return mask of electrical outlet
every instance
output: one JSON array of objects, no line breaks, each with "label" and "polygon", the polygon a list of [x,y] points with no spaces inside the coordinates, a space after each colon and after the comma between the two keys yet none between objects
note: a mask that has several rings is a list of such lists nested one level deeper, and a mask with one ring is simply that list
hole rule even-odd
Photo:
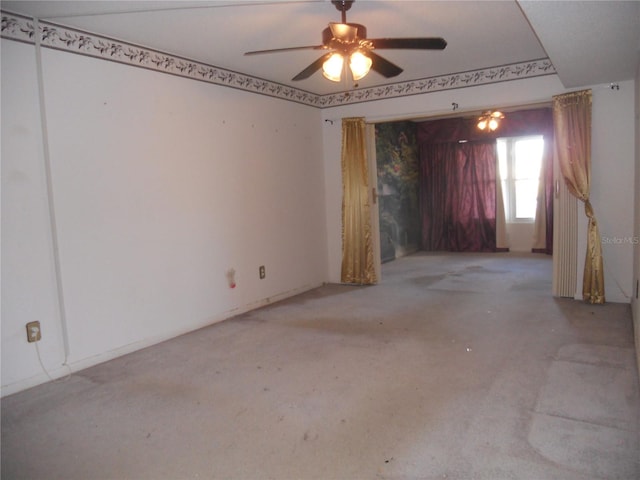
[{"label": "electrical outlet", "polygon": [[29,343],[37,342],[41,340],[41,330],[39,321],[34,321],[26,324],[27,334],[27,339]]},{"label": "electrical outlet", "polygon": [[266,277],[266,273],[265,266],[260,266],[259,269],[259,277],[260,279],[264,279]]}]

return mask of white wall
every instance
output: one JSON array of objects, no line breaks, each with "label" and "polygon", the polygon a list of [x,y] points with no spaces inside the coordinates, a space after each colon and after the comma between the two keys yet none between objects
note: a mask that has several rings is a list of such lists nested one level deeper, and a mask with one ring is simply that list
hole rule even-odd
[{"label": "white wall", "polygon": [[[299,104],[101,60],[43,48],[42,53],[46,137],[42,137],[34,46],[2,39],[2,395],[10,393],[47,380],[37,360],[35,346],[26,342],[25,323],[40,320],[44,339],[38,344],[45,366],[56,376],[65,375],[63,341],[66,323],[69,349],[68,362],[74,371],[322,284],[327,278],[324,184],[319,110]],[[59,248],[59,275],[64,317],[60,315],[57,300],[54,242],[57,237]],[[50,220],[45,167],[47,157],[51,164],[53,227]],[[230,267],[236,270],[237,288],[230,289],[225,274]],[[266,265],[266,280],[258,279],[258,266]]]},{"label": "white wall", "polygon": [[534,243],[535,227],[535,223],[512,223],[506,222],[507,245],[509,246],[509,251],[514,252],[531,252]]},{"label": "white wall", "polygon": [[36,66],[32,46],[2,40],[1,77],[2,120],[1,127],[1,181],[2,228],[1,251],[1,324],[2,394],[6,393],[4,387],[32,378],[35,384],[44,380],[33,345],[27,344],[25,325],[28,321],[40,320],[44,336],[39,345],[43,359],[51,369],[56,370],[64,360],[63,342],[57,303],[56,282],[47,196],[46,176],[44,171],[42,133],[40,123]]},{"label": "white wall", "polygon": [[[341,199],[340,162],[340,118],[361,116],[372,122],[453,114],[452,103],[459,104],[459,112],[476,111],[491,107],[499,108],[547,102],[555,95],[568,92],[555,75],[413,96],[331,108],[322,110],[323,119],[334,122],[324,122],[324,139],[329,267],[329,281],[339,281],[341,253],[340,203]],[[633,138],[633,81],[620,82],[620,90],[616,91],[604,86],[593,86],[593,110],[592,199],[603,235],[631,236],[633,231],[633,219],[631,203],[634,195],[633,174],[634,151]],[[604,249],[605,279],[608,301],[628,303],[632,280],[632,248],[627,246]],[[586,222],[581,227],[578,249],[580,286],[584,261]]]},{"label": "white wall", "polygon": [[[633,292],[633,246],[630,241],[634,231],[634,199],[635,195],[634,180],[635,160],[634,81],[619,82],[619,90],[613,90],[607,86],[593,86],[592,123],[592,174],[590,198],[598,224],[603,243],[602,247],[605,275],[606,301],[629,303]],[[578,257],[582,261],[586,250],[586,235],[580,235],[584,243],[579,242]],[[583,208],[579,204],[579,217],[585,217]],[[582,285],[582,274],[578,284]],[[579,287],[580,299],[583,291]],[[587,232],[585,223],[583,232]]]}]

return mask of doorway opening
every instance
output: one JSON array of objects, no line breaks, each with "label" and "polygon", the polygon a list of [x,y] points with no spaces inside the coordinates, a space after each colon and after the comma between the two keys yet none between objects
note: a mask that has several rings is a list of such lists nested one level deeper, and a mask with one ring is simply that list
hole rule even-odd
[{"label": "doorway opening", "polygon": [[[499,141],[497,134],[491,140],[495,146],[495,181],[500,196],[494,202],[501,207],[505,231],[496,242],[497,251],[531,252],[552,254],[553,239],[553,169],[550,165],[553,125],[550,119],[550,108],[537,109],[546,111],[534,128],[529,121],[521,121],[503,132]],[[423,235],[425,202],[421,197],[424,187],[421,181],[421,151],[424,147],[422,134],[417,132],[422,121],[404,120],[375,124],[375,166],[377,186],[377,216],[376,221],[379,225],[379,262],[384,263],[421,251],[430,251],[424,246]],[[442,135],[450,133],[451,122],[458,122],[455,142],[460,143],[485,141],[476,130],[474,118],[445,118],[450,124]],[[534,221],[542,200],[545,208],[542,240]],[[546,171],[541,171],[541,155],[545,156]],[[524,112],[528,115],[535,114],[531,109],[510,113],[517,114]],[[509,115],[516,119],[519,115]]]}]

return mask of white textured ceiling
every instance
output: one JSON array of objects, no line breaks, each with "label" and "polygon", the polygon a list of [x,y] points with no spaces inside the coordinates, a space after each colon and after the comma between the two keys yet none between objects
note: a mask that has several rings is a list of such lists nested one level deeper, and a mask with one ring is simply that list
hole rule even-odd
[{"label": "white textured ceiling", "polygon": [[[361,88],[432,77],[549,57],[565,86],[571,87],[618,81],[633,78],[640,44],[640,2],[634,1],[477,1],[357,0],[347,14],[347,21],[365,24],[369,38],[441,36],[449,43],[444,51],[377,50],[378,54],[403,68],[402,74],[389,80],[374,72],[358,83]],[[292,82],[292,78],[321,55],[319,51],[307,50],[244,57],[245,51],[320,44],[322,31],[329,22],[340,21],[340,12],[327,0],[289,1],[2,1],[1,9],[71,27],[279,83],[321,95],[347,90],[354,86],[345,82],[337,84],[325,80],[319,72],[304,81]]]},{"label": "white textured ceiling", "polygon": [[633,78],[640,48],[640,1],[558,1],[552,2],[521,0],[519,3],[552,61],[561,80],[566,87],[578,87],[591,84],[598,84]]}]

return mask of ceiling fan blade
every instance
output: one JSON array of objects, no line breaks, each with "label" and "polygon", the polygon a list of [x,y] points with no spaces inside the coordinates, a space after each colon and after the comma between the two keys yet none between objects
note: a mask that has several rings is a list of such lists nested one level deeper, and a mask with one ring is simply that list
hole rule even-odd
[{"label": "ceiling fan blade", "polygon": [[379,73],[385,77],[388,78],[394,77],[402,73],[403,69],[371,51],[368,51],[366,54],[372,61],[371,69]]},{"label": "ceiling fan blade", "polygon": [[315,50],[322,49],[326,49],[327,47],[323,45],[317,45],[313,46],[307,46],[293,47],[273,49],[254,51],[245,52],[244,55],[253,55],[274,53],[290,51],[301,50],[307,50],[311,49]]},{"label": "ceiling fan blade", "polygon": [[323,63],[328,59],[332,52],[329,52],[318,59],[311,64],[295,76],[292,80],[295,81],[302,80],[308,78],[318,70],[322,67]]},{"label": "ceiling fan blade", "polygon": [[369,39],[368,41],[372,43],[373,47],[377,49],[417,49],[438,50],[442,50],[447,46],[447,42],[442,37],[425,37],[423,38],[389,38]]}]

